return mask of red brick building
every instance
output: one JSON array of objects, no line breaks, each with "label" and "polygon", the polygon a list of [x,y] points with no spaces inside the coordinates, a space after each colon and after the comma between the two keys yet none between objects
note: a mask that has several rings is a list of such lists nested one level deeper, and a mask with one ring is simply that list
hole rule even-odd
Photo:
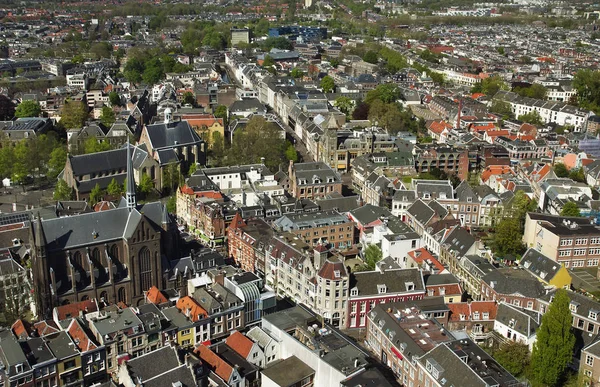
[{"label": "red brick building", "polygon": [[228,248],[228,255],[244,270],[250,272],[254,272],[264,277],[265,271],[265,249],[269,241],[273,234],[272,228],[262,219],[249,219],[245,222],[239,213],[236,214],[227,230]]}]

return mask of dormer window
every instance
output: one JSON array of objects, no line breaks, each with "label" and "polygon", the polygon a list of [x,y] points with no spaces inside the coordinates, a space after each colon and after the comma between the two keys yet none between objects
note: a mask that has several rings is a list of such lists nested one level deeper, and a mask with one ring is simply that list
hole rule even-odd
[{"label": "dormer window", "polygon": [[460,314],[460,319],[461,321],[465,321],[466,317],[465,314]]},{"label": "dormer window", "polygon": [[489,314],[488,312],[484,312],[483,315],[483,319],[485,320],[489,320]]},{"label": "dormer window", "polygon": [[340,278],[341,276],[341,272],[339,270],[335,270],[334,273],[334,278]]},{"label": "dormer window", "polygon": [[332,177],[328,177],[327,179],[327,183],[332,183],[334,182],[334,178]]},{"label": "dormer window", "polygon": [[598,318],[597,317],[599,312],[595,310],[590,310],[589,313],[589,318],[594,319],[594,320]]},{"label": "dormer window", "polygon": [[472,197],[468,197],[467,200],[468,203],[472,203]]},{"label": "dormer window", "polygon": [[430,193],[427,192],[423,194],[423,198],[426,199],[430,199],[431,197]]},{"label": "dormer window", "polygon": [[573,312],[577,312],[577,311],[579,304],[579,303],[572,301],[570,304],[570,310]]},{"label": "dormer window", "polygon": [[445,288],[443,287],[442,286],[439,290],[440,295],[445,295]]},{"label": "dormer window", "polygon": [[385,294],[387,290],[387,288],[385,284],[378,284],[377,286],[378,294]]},{"label": "dormer window", "polygon": [[351,296],[358,296],[358,289],[356,288],[352,288],[350,292]]},{"label": "dormer window", "polygon": [[480,319],[480,315],[479,312],[474,312],[473,314],[473,318],[474,320],[478,320]]},{"label": "dormer window", "polygon": [[406,284],[405,282],[406,290],[409,291],[413,291],[415,287],[414,283],[412,282],[407,282]]}]

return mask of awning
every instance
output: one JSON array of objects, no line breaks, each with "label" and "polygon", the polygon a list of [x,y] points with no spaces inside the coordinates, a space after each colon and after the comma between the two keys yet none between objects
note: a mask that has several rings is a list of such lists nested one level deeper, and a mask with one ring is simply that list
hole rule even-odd
[{"label": "awning", "polygon": [[123,354],[125,355],[121,355],[117,360],[119,365],[123,363],[124,361],[128,361],[130,358],[131,357],[127,354]]},{"label": "awning", "polygon": [[391,350],[401,361],[403,358],[399,351],[397,351],[392,345]]},{"label": "awning", "polygon": [[211,341],[209,340],[202,342],[201,344],[208,347],[209,346],[211,345]]}]

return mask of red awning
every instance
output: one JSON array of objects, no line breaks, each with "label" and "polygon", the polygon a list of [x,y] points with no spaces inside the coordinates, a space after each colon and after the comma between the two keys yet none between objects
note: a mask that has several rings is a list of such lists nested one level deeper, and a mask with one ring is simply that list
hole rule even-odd
[{"label": "red awning", "polygon": [[130,358],[128,354],[125,354],[121,356],[117,359],[119,365],[123,363],[124,361],[128,361]]},{"label": "red awning", "polygon": [[399,353],[401,352],[397,351],[394,347],[391,347],[391,351],[401,360],[403,359],[403,356]]},{"label": "red awning", "polygon": [[201,344],[208,347],[209,346],[211,345],[211,341],[209,340],[202,342]]}]

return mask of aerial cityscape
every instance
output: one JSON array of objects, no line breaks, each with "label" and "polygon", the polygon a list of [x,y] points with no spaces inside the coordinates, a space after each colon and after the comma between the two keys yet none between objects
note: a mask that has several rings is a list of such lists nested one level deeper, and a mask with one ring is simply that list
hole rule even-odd
[{"label": "aerial cityscape", "polygon": [[600,4],[586,1],[502,0],[495,2],[423,0],[0,0],[0,387],[92,386],[97,387],[584,387],[600,385]]}]

